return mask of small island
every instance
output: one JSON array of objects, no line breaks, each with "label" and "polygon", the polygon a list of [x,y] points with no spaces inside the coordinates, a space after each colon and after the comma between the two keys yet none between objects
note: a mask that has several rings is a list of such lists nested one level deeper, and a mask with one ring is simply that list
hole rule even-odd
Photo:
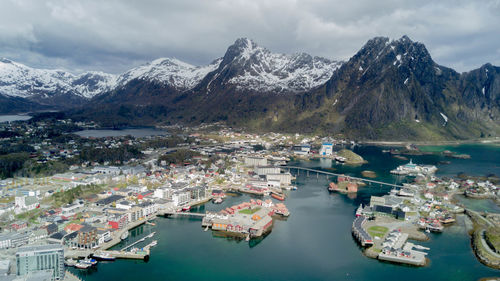
[{"label": "small island", "polygon": [[337,155],[346,159],[345,162],[346,164],[353,165],[360,165],[368,163],[369,162],[365,160],[359,155],[350,150],[346,149],[343,149],[339,151],[338,150]]}]

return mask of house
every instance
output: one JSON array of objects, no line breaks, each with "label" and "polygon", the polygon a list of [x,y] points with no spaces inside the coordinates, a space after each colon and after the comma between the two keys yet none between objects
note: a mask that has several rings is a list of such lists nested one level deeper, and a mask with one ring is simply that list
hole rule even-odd
[{"label": "house", "polygon": [[27,222],[21,221],[17,221],[11,224],[11,228],[17,230],[17,231],[27,228]]},{"label": "house", "polygon": [[114,214],[109,217],[108,218],[108,223],[111,227],[113,229],[121,229],[125,226],[126,226],[128,222],[128,218],[129,218],[127,214]]}]

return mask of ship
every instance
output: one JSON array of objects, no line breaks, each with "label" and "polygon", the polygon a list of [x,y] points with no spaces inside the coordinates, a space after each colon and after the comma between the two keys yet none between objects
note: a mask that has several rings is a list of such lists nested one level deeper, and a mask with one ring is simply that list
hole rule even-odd
[{"label": "ship", "polygon": [[410,158],[410,162],[404,165],[399,166],[395,169],[390,171],[391,174],[402,175],[406,175],[415,176],[421,174],[425,175],[429,175],[433,174],[437,171],[437,167],[432,165],[418,165],[413,163],[411,159]]},{"label": "ship", "polygon": [[186,205],[182,207],[182,211],[184,211],[185,212],[190,210],[191,206],[190,205]]},{"label": "ship", "polygon": [[275,193],[272,193],[271,196],[272,197],[278,200],[282,201],[286,200],[285,199],[284,195]]},{"label": "ship", "polygon": [[97,252],[97,253],[92,255],[93,258],[99,261],[113,261],[117,258],[105,252]]}]

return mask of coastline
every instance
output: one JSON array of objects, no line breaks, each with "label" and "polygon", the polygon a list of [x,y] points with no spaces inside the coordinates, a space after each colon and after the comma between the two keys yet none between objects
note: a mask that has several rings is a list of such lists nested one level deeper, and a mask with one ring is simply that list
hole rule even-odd
[{"label": "coastline", "polygon": [[472,144],[500,144],[500,138],[490,138],[488,139],[481,139],[463,140],[441,141],[359,141],[358,143],[362,144],[382,146],[404,146],[412,144],[416,145],[429,146],[442,146],[449,145]]}]

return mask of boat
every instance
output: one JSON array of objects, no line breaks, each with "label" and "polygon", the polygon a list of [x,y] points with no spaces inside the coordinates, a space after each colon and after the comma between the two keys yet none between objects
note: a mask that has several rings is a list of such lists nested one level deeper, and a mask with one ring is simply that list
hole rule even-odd
[{"label": "boat", "polygon": [[452,217],[447,217],[441,220],[442,225],[443,224],[449,224],[455,222],[455,219]]},{"label": "boat", "polygon": [[291,186],[291,190],[297,190],[297,186]]},{"label": "boat", "polygon": [[282,201],[286,200],[285,199],[284,195],[279,194],[275,193],[272,193],[271,196],[272,197],[278,200]]},{"label": "boat", "polygon": [[335,159],[337,161],[341,163],[344,163],[347,159],[344,157],[340,156],[336,156]]},{"label": "boat", "polygon": [[97,265],[98,261],[92,258],[86,258],[81,260],[80,259],[79,263],[86,264],[90,265],[88,266],[93,266]]},{"label": "boat", "polygon": [[213,200],[214,205],[215,204],[221,204],[223,201],[224,200],[220,197],[219,197]]},{"label": "boat", "polygon": [[129,232],[127,231],[123,233],[120,237],[121,240],[124,240],[128,238],[129,234]]},{"label": "boat", "polygon": [[65,265],[69,267],[74,267],[76,265],[77,261],[73,259],[68,259],[65,261]]},{"label": "boat", "polygon": [[97,253],[92,255],[93,258],[99,261],[113,261],[117,258],[113,256],[106,252],[97,252]]},{"label": "boat", "polygon": [[150,247],[156,246],[157,244],[157,240],[153,240],[151,244],[150,243]]},{"label": "boat", "polygon": [[186,205],[182,207],[182,211],[184,211],[185,212],[190,210],[191,206],[190,205]]},{"label": "boat", "polygon": [[91,267],[91,265],[83,263],[81,263],[77,262],[74,266],[75,268],[82,269],[89,269],[87,268]]}]

